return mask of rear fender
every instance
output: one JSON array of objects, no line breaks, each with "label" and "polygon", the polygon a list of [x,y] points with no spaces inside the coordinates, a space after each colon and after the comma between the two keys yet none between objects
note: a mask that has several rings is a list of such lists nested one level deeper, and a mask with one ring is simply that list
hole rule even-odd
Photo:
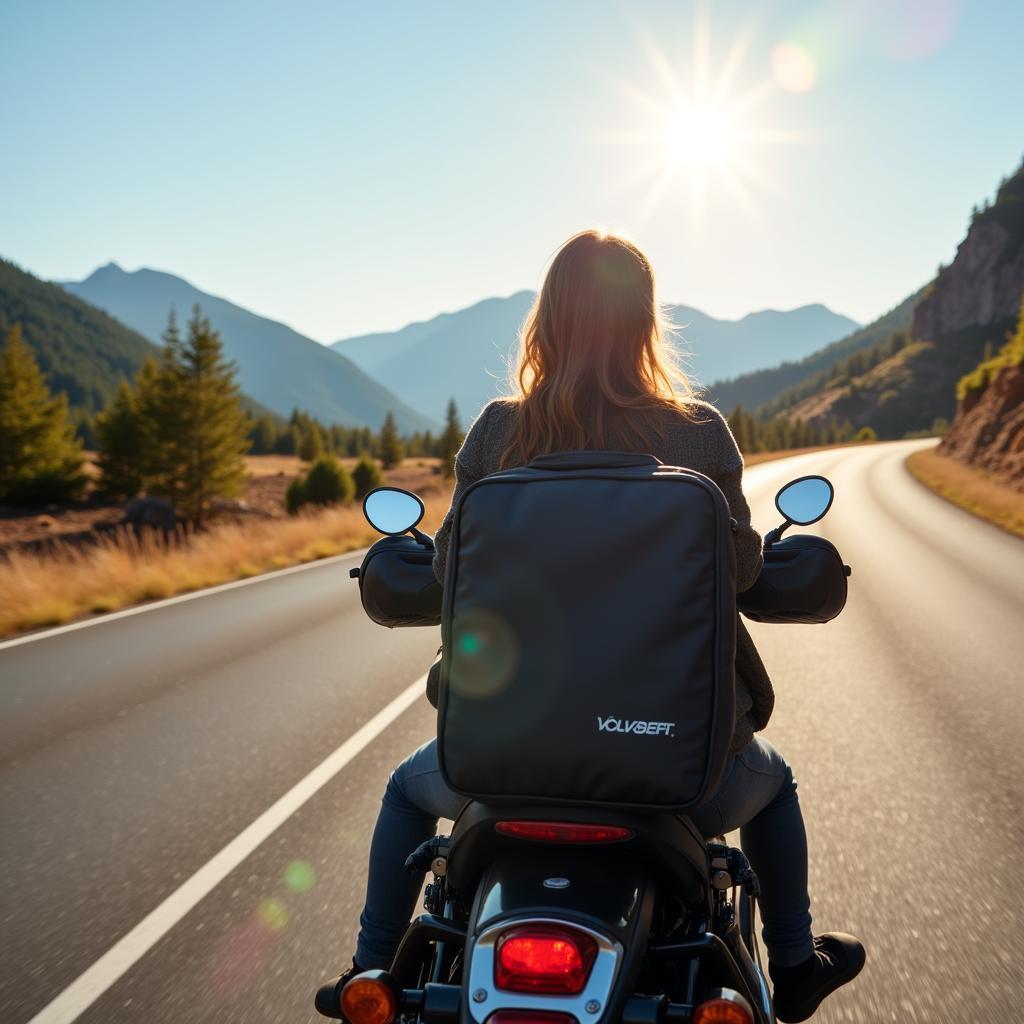
[{"label": "rear fender", "polygon": [[[463,1024],[483,1024],[491,1013],[500,1008],[547,1010],[572,1014],[582,1024],[617,1018],[639,971],[649,937],[655,899],[655,886],[648,870],[633,858],[605,849],[563,847],[532,847],[501,856],[484,871],[474,900],[469,923],[462,1018]],[[578,997],[501,992],[495,988],[493,974],[495,941],[507,928],[525,921],[565,922],[589,934],[598,942],[599,953],[586,988]]]}]

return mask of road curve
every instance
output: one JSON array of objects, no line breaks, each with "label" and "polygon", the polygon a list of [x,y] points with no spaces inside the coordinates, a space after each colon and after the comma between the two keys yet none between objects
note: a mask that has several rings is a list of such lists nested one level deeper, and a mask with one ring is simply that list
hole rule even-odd
[{"label": "road curve", "polygon": [[[827,627],[752,627],[775,683],[778,707],[767,733],[793,764],[810,833],[813,911],[818,927],[851,929],[866,939],[870,959],[862,979],[821,1008],[819,1022],[1016,1020],[1024,988],[1020,891],[1024,885],[1020,682],[1024,651],[1024,543],[938,500],[907,474],[902,461],[919,441],[807,454],[754,467],[746,475],[756,525],[774,526],[773,492],[793,475],[823,471],[837,484],[836,504],[820,527],[854,567],[849,606]],[[365,621],[347,573],[351,557],[0,650],[0,960],[0,1022],[27,1023],[165,899],[422,674],[437,645],[437,630],[386,631]],[[388,769],[431,732],[433,712],[421,699],[345,765],[77,1017],[85,1022],[297,1022],[319,1020],[310,1008],[310,989],[349,957],[362,892],[367,838]]]}]

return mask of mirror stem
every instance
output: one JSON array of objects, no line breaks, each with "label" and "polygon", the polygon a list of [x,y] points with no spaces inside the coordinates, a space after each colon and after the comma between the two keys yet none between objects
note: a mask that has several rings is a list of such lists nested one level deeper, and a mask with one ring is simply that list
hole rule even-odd
[{"label": "mirror stem", "polygon": [[434,549],[435,545],[432,537],[420,531],[413,526],[409,531],[417,542],[422,546],[430,550]]},{"label": "mirror stem", "polygon": [[780,540],[783,534],[792,523],[787,520],[764,536],[764,550],[767,551],[775,543]]}]

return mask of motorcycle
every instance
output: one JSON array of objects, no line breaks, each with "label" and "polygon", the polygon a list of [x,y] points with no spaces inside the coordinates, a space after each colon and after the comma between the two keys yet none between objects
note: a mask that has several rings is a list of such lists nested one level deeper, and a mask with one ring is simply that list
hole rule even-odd
[{"label": "motorcycle", "polygon": [[[758,881],[742,851],[716,836],[708,842],[685,816],[545,806],[466,802],[449,836],[436,836],[409,855],[407,870],[433,875],[425,890],[424,913],[411,922],[389,969],[362,972],[342,986],[338,977],[319,988],[314,1004],[321,1015],[358,1024],[506,1024],[772,1024],[775,1018],[756,933]],[[789,526],[815,524],[829,511],[835,491],[827,478],[807,475],[780,489],[774,502],[785,522],[765,536],[765,570],[754,588],[737,596],[740,610],[755,620],[771,622],[822,622],[834,617],[845,605],[848,568],[827,540],[810,534],[781,538]],[[363,504],[367,520],[386,537],[371,548],[355,576],[366,589],[370,565],[407,617],[373,617],[388,624],[437,624],[442,596],[431,570],[432,539],[416,529],[425,509],[416,494],[386,486],[370,493]]]}]

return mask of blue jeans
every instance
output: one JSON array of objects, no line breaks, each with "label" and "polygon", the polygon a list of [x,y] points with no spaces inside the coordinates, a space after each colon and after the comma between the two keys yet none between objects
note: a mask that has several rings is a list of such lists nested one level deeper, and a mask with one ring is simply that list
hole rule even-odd
[{"label": "blue jeans", "polygon": [[[706,838],[741,828],[741,844],[761,883],[760,909],[763,922],[763,937],[771,961],[778,966],[791,966],[806,960],[813,952],[807,883],[807,848],[804,826],[792,773],[782,756],[764,739],[757,737],[731,759],[722,783],[712,798],[689,817]],[[435,739],[419,748],[396,768],[389,780],[371,842],[367,892],[355,957],[361,968],[388,968],[414,910],[424,879],[404,872],[405,858],[436,832],[438,818],[456,818],[465,800],[445,785],[438,767]]]}]

